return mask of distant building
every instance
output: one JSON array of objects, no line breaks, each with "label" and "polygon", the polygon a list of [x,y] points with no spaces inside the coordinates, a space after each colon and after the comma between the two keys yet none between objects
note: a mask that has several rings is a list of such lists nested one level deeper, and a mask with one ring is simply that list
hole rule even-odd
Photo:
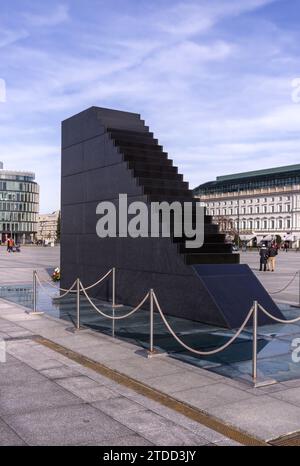
[{"label": "distant building", "polygon": [[16,243],[34,242],[37,231],[37,217],[39,209],[39,186],[35,181],[35,174],[31,172],[4,170],[2,161],[0,164],[0,219],[1,241],[2,243],[6,241],[8,237],[13,237]]},{"label": "distant building", "polygon": [[239,235],[240,239],[251,244],[259,243],[262,239],[269,240],[277,238],[283,241],[288,241],[291,247],[300,247],[300,164],[294,165],[222,176],[218,176],[215,181],[211,181],[200,185],[194,191],[195,196],[199,198],[207,208],[209,214],[213,216],[215,222],[219,224],[220,229],[232,237]]},{"label": "distant building", "polygon": [[57,228],[60,211],[58,210],[52,213],[48,214],[40,214],[38,217],[38,230],[36,238],[38,241],[42,241],[46,243],[52,243],[56,241],[57,237]]}]

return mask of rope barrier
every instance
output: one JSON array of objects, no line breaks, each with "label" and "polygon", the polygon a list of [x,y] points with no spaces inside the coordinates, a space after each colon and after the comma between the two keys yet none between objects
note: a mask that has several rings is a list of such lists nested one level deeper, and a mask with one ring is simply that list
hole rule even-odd
[{"label": "rope barrier", "polygon": [[[76,283],[76,279],[70,288],[63,294],[58,296],[54,296],[50,295],[41,281],[38,275],[36,273],[36,277],[37,281],[47,296],[52,299],[56,299],[57,300],[62,298],[69,294],[69,293],[76,292],[76,290],[73,290],[74,287]],[[59,292],[59,288],[57,288],[58,290]]]},{"label": "rope barrier", "polygon": [[[72,288],[67,289],[61,288],[57,286],[51,282],[48,281],[40,278],[36,272],[36,276],[40,284],[41,284],[41,282],[45,284],[49,285],[54,288],[58,291],[62,291],[67,292],[71,290],[74,286],[74,284],[70,287]],[[76,293],[76,290],[74,290],[70,292]],[[75,279],[75,281],[74,283],[77,281]]]},{"label": "rope barrier", "polygon": [[258,303],[259,308],[263,311],[262,312],[270,318],[280,323],[289,324],[291,324],[300,321],[300,317],[294,319],[288,320],[286,320],[280,319],[272,315],[265,309],[264,309],[262,305]]},{"label": "rope barrier", "polygon": [[[39,282],[42,282],[48,285],[49,285],[59,291],[62,291],[66,292],[71,290],[74,286],[74,284],[69,289],[66,289],[58,287],[52,283],[45,280],[39,278],[37,272],[36,275],[39,280]],[[113,269],[110,269],[107,273],[93,284],[86,287],[84,288],[87,290],[88,290],[96,286],[100,283],[112,273]],[[75,290],[70,291],[74,293],[78,292]],[[76,282],[76,279],[75,281],[74,283]]]},{"label": "rope barrier", "polygon": [[281,293],[281,292],[286,290],[294,280],[299,273],[299,271],[297,271],[292,278],[285,287],[280,290],[275,291],[271,292],[268,293],[271,294],[271,295]]},{"label": "rope barrier", "polygon": [[155,301],[157,308],[164,323],[171,334],[181,346],[190,351],[196,354],[206,356],[215,354],[220,352],[227,348],[234,341],[235,341],[244,329],[250,318],[253,312],[253,306],[252,306],[243,323],[239,330],[236,333],[229,341],[220,347],[214,350],[208,351],[206,352],[197,350],[187,345],[178,337],[169,324],[166,319],[160,306],[157,298],[155,293],[153,292],[154,301]]},{"label": "rope barrier", "polygon": [[[73,289],[76,283],[76,279],[69,289],[66,289],[58,287],[52,283],[47,281],[40,278],[36,272],[36,278],[39,284],[42,288],[46,295],[51,298],[58,300],[66,296],[70,293],[78,293],[76,292],[78,291]],[[54,296],[54,297],[50,295],[43,284],[46,284],[51,286],[57,290],[58,291],[63,291],[66,293],[62,293],[64,294],[58,296]],[[88,290],[94,287],[100,283],[112,273],[113,269],[110,269],[107,273],[93,284],[88,286],[89,287],[85,287],[85,290]]]},{"label": "rope barrier", "polygon": [[[201,351],[191,347],[185,343],[174,331],[166,318],[162,310],[157,297],[155,293],[152,289],[148,291],[137,306],[122,316],[114,316],[115,304],[115,269],[112,268],[102,277],[93,284],[86,287],[85,288],[79,278],[75,280],[71,287],[68,289],[59,288],[52,284],[46,281],[44,282],[60,291],[64,291],[64,293],[54,299],[60,299],[71,293],[77,293],[77,319],[76,328],[80,330],[80,291],[85,297],[95,311],[104,317],[112,320],[112,335],[115,336],[115,321],[124,319],[136,313],[150,297],[150,354],[154,353],[153,346],[154,330],[153,323],[154,303],[163,322],[172,337],[184,348],[188,351],[200,356],[210,356],[221,352],[230,346],[241,334],[244,330],[252,315],[253,315],[253,340],[252,371],[252,379],[256,384],[257,376],[257,320],[258,308],[271,319],[277,322],[285,324],[292,324],[300,321],[300,316],[294,319],[288,320],[284,320],[276,317],[271,314],[260,304],[255,300],[241,326],[231,338],[225,343],[219,347],[209,351]],[[108,315],[96,306],[88,294],[87,291],[99,284],[108,277],[112,272],[112,282],[113,296],[112,303],[113,315]],[[36,293],[36,280],[47,295],[53,298],[54,297],[49,295],[37,273],[34,271],[34,297]],[[287,285],[282,289],[269,294],[275,294],[284,291],[295,279],[300,272],[297,271]],[[77,289],[73,290],[75,285],[77,285]],[[36,302],[36,296],[33,301]],[[34,309],[36,308],[34,303]]]},{"label": "rope barrier", "polygon": [[120,320],[130,316],[140,309],[145,302],[149,297],[150,292],[148,292],[139,304],[132,310],[126,314],[122,316],[116,316],[118,317],[108,315],[106,314],[97,307],[92,301],[86,292],[81,282],[80,283],[81,289],[83,292],[88,301],[97,312],[103,316],[112,320]]},{"label": "rope barrier", "polygon": [[[105,275],[93,284],[88,286],[83,289],[88,290],[94,287],[100,283],[112,273],[113,269],[110,269]],[[81,284],[82,286],[82,283]]]}]

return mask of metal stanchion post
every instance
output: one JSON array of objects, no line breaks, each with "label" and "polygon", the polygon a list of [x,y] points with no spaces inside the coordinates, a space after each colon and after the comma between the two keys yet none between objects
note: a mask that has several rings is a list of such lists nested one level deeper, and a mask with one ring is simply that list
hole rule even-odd
[{"label": "metal stanchion post", "polygon": [[116,303],[115,294],[115,267],[113,267],[112,272],[112,305],[114,309]]},{"label": "metal stanchion post", "polygon": [[257,388],[269,385],[275,384],[277,380],[271,379],[263,379],[258,382],[257,379],[257,338],[258,316],[258,308],[259,306],[257,301],[254,301],[253,308],[253,346],[252,367],[252,378],[254,386],[255,387]]},{"label": "metal stanchion post", "polygon": [[298,287],[298,305],[300,308],[300,269],[298,272],[298,280],[299,278],[298,283],[299,286]]},{"label": "metal stanchion post", "polygon": [[112,323],[112,337],[115,338],[115,308],[113,305],[112,310],[112,318],[113,316]]},{"label": "metal stanchion post", "polygon": [[[114,266],[112,269],[112,300],[113,318],[115,315],[115,309],[123,307],[123,305],[121,304],[116,304],[116,269]],[[113,319],[113,331],[112,329],[113,336],[114,338],[115,332],[115,322]]]},{"label": "metal stanchion post", "polygon": [[41,315],[45,313],[41,311],[37,311],[37,271],[35,270],[33,270],[33,285],[32,289],[33,297],[33,307],[32,311],[24,311],[28,314],[35,315]]},{"label": "metal stanchion post", "polygon": [[37,299],[36,292],[36,270],[34,270],[33,273],[33,311],[35,314],[36,310],[36,297]]},{"label": "metal stanchion post", "polygon": [[153,289],[150,289],[150,328],[150,347],[149,351],[151,355],[153,352],[153,341],[154,323],[154,312],[153,293]]},{"label": "metal stanchion post", "polygon": [[77,316],[76,329],[79,330],[80,328],[80,280],[81,279],[77,278],[77,286],[76,303]]},{"label": "metal stanchion post", "polygon": [[253,310],[253,346],[252,365],[252,376],[254,384],[256,384],[257,374],[257,301],[254,301]]}]

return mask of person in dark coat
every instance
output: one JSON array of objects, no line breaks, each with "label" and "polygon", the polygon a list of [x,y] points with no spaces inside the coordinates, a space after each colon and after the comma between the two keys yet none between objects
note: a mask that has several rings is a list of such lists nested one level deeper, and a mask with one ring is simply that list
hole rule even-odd
[{"label": "person in dark coat", "polygon": [[260,256],[260,271],[266,271],[267,262],[268,258],[268,249],[266,244],[264,242],[260,248],[259,252]]},{"label": "person in dark coat", "polygon": [[273,243],[268,250],[268,258],[267,260],[268,270],[274,272],[275,268],[275,258],[278,253],[275,244]]}]

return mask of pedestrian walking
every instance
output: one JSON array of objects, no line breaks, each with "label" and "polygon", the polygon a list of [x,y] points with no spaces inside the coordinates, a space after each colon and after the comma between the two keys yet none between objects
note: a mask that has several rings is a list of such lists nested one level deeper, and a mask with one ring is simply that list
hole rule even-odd
[{"label": "pedestrian walking", "polygon": [[12,242],[11,238],[8,238],[7,241],[7,252],[11,252],[12,248]]},{"label": "pedestrian walking", "polygon": [[260,271],[266,271],[268,256],[268,249],[266,244],[264,243],[263,242],[259,250],[260,260]]},{"label": "pedestrian walking", "polygon": [[274,272],[275,270],[275,259],[278,253],[277,249],[274,243],[273,243],[268,250],[268,257],[267,262],[268,270]]}]

